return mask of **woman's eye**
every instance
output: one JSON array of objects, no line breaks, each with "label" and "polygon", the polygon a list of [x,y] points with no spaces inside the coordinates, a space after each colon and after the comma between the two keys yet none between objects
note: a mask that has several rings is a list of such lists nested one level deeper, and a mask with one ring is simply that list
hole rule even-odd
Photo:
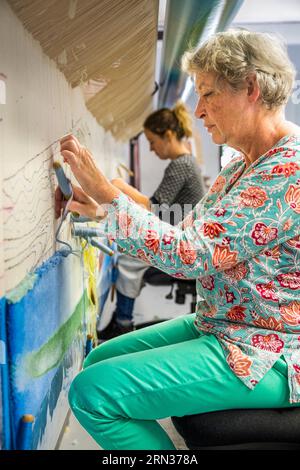
[{"label": "woman's eye", "polygon": [[205,94],[204,93],[203,97],[207,97],[211,95],[212,93],[213,92],[209,92]]}]

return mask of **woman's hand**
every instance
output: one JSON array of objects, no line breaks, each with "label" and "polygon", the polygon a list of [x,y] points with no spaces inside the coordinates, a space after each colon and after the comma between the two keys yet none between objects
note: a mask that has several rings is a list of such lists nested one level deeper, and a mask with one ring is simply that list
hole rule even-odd
[{"label": "woman's hand", "polygon": [[86,194],[90,196],[100,204],[103,203],[109,203],[119,194],[119,190],[110,183],[96,165],[92,156],[88,150],[80,144],[76,137],[72,135],[69,135],[60,140],[61,149],[61,153],[65,162],[69,164],[74,175]]},{"label": "woman's hand", "polygon": [[[73,198],[71,202],[68,207],[70,211],[79,213],[81,215],[97,220],[101,220],[101,218],[105,217],[106,213],[98,204],[83,191],[80,187],[72,185],[73,191]],[[55,193],[55,217],[58,218],[61,216],[61,212],[66,206],[67,202],[64,198],[62,193],[59,187],[57,187]]]}]

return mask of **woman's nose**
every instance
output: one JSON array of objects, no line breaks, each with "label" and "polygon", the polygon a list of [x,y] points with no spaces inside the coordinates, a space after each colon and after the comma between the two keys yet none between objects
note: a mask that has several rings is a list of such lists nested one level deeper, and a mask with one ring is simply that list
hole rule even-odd
[{"label": "woman's nose", "polygon": [[195,109],[194,114],[196,118],[200,119],[205,117],[205,109],[202,101],[200,97],[197,104],[197,105]]}]

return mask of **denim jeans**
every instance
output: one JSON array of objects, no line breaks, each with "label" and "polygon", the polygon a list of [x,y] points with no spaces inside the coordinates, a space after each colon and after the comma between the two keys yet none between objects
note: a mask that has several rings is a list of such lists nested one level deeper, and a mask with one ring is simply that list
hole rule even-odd
[{"label": "denim jeans", "polygon": [[115,313],[115,319],[121,323],[123,321],[129,321],[133,322],[133,312],[135,299],[128,297],[124,295],[119,291],[117,289],[117,303]]}]

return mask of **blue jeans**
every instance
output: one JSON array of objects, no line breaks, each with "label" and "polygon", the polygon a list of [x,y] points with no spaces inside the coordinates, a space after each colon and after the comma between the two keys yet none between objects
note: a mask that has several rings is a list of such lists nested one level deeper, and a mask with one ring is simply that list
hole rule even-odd
[{"label": "blue jeans", "polygon": [[116,321],[121,321],[119,322],[126,321],[133,321],[133,312],[135,299],[133,298],[128,297],[124,295],[119,291],[117,289],[117,304],[115,312],[115,317]]}]

